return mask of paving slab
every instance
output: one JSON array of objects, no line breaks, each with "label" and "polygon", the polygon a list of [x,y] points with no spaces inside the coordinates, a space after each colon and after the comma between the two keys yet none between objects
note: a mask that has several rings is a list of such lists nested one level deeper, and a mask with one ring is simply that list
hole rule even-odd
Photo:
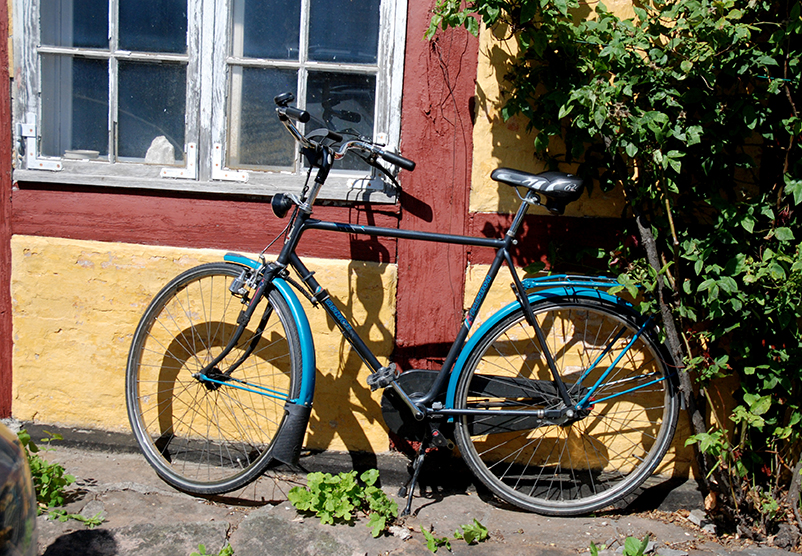
[{"label": "paving slab", "polygon": [[[767,547],[724,544],[679,515],[658,508],[666,500],[685,510],[702,502],[694,483],[673,486],[686,491],[675,495],[664,485],[652,486],[661,496],[646,493],[647,500],[635,499],[632,509],[571,518],[555,518],[528,513],[503,504],[475,483],[459,460],[435,462],[433,470],[423,474],[422,488],[413,501],[412,514],[401,521],[400,527],[411,534],[409,541],[390,535],[374,539],[364,519],[352,525],[323,526],[317,518],[301,515],[285,500],[290,487],[305,483],[305,474],[298,469],[274,468],[254,484],[222,497],[202,498],[178,492],[162,481],[130,443],[124,434],[110,444],[102,432],[59,430],[65,437],[44,458],[62,463],[78,480],[71,490],[65,511],[90,517],[99,514],[106,520],[94,530],[75,520],[61,521],[38,517],[39,554],[50,556],[91,556],[155,554],[189,556],[202,542],[213,555],[230,542],[236,556],[307,555],[429,555],[422,527],[437,537],[451,537],[451,554],[477,556],[572,556],[589,553],[590,542],[607,547],[615,554],[629,535],[654,540],[654,553],[666,556],[784,556],[792,553]],[[306,454],[301,463],[305,469],[337,472],[367,466],[380,468],[384,490],[392,497],[407,478],[407,459],[398,455],[365,456],[329,452],[322,454]],[[470,546],[461,540],[453,540],[454,532],[475,519],[489,529],[490,537],[486,542]],[[39,431],[28,425],[36,439]],[[444,547],[437,554],[450,554]],[[438,485],[437,477],[446,478]]]}]

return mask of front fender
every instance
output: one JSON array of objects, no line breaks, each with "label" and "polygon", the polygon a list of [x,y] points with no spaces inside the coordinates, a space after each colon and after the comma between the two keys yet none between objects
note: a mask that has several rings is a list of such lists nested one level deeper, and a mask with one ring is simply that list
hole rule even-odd
[{"label": "front fender", "polygon": [[[297,296],[289,284],[281,278],[275,277],[272,283],[288,304],[298,331],[302,360],[302,377],[301,386],[298,398],[288,402],[310,407],[313,400],[315,386],[316,364],[315,351],[311,329],[306,313]],[[224,256],[225,261],[258,270],[261,266],[259,262],[235,253],[229,253]]]},{"label": "front fender", "polygon": [[[458,380],[465,367],[469,356],[478,343],[490,330],[495,325],[520,307],[520,303],[513,302],[500,310],[487,319],[467,341],[451,372],[447,391],[445,408],[454,409],[455,394]],[[531,293],[528,297],[530,304],[550,299],[566,297],[576,297],[590,299],[601,299],[625,307],[632,308],[631,304],[616,296],[599,289],[567,286],[565,287],[556,287]]]}]

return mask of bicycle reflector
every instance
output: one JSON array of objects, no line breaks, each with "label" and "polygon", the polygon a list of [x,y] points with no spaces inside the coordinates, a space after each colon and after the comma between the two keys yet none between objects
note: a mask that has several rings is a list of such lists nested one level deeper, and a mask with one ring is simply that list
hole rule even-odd
[{"label": "bicycle reflector", "polygon": [[289,210],[292,206],[292,200],[286,195],[282,193],[277,193],[279,194],[274,195],[271,201],[271,206],[274,214],[279,218],[284,218]]}]

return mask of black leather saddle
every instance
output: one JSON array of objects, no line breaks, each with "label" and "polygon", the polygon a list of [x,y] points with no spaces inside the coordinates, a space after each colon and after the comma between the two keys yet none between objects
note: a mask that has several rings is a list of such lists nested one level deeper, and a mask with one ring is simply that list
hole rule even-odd
[{"label": "black leather saddle", "polygon": [[547,198],[545,205],[551,212],[562,214],[567,203],[575,201],[581,196],[583,189],[583,180],[571,174],[560,172],[552,171],[535,174],[507,168],[498,168],[490,174],[493,180],[515,187],[525,187]]}]

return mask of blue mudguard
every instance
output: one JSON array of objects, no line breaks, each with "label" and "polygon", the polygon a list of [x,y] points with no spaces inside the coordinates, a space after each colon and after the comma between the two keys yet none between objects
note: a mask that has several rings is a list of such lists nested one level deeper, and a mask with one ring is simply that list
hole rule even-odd
[{"label": "blue mudguard", "polygon": [[[291,404],[299,405],[309,408],[312,404],[314,393],[316,364],[315,351],[311,329],[307,316],[296,294],[287,282],[280,278],[274,278],[272,283],[288,304],[294,321],[298,330],[299,337],[302,354],[302,377],[301,386],[298,398],[287,401]],[[255,270],[261,266],[261,262],[233,253],[229,253],[224,256],[225,261],[249,267]]]},{"label": "blue mudguard", "polygon": [[[599,288],[609,288],[620,285],[615,280],[604,278],[572,277],[564,276],[556,276],[543,279],[524,280],[523,284],[526,289],[545,287],[549,288],[528,294],[530,304],[554,298],[567,297],[594,299],[599,299],[613,303],[623,307],[632,308],[631,304],[626,301]],[[519,302],[513,302],[500,310],[487,319],[473,335],[468,340],[455,364],[449,380],[445,407],[453,410],[457,383],[469,356],[477,344],[491,328],[514,311],[520,308]]]}]

